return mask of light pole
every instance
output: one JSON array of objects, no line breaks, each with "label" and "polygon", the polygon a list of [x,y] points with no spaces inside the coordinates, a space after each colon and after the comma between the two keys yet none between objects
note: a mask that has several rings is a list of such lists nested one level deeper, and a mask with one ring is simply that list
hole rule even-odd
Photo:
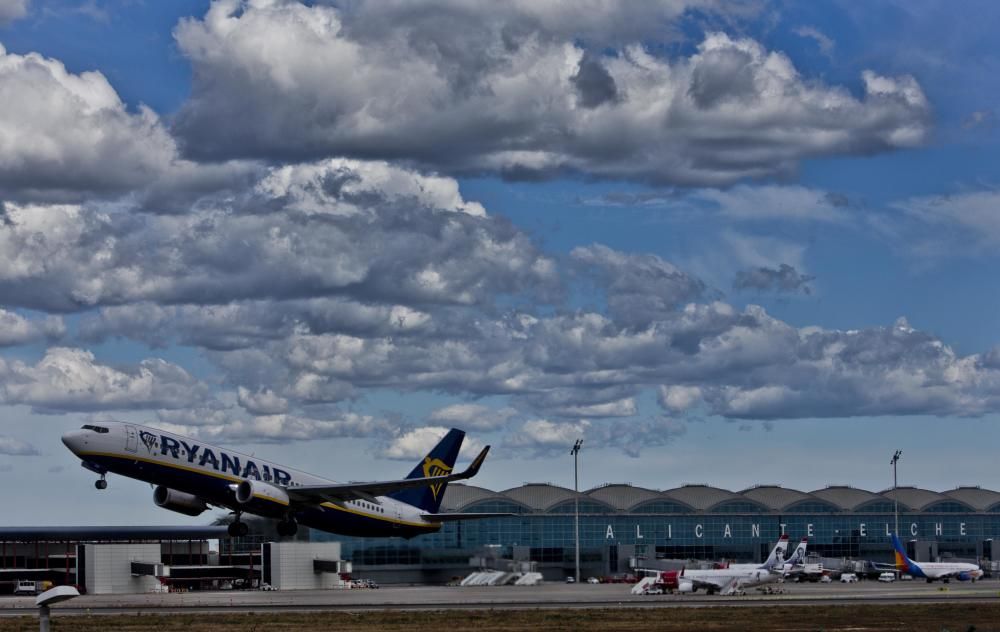
[{"label": "light pole", "polygon": [[897,463],[902,453],[902,450],[896,450],[891,460],[891,463],[893,467],[893,473],[894,483],[893,487],[894,493],[894,504],[895,534],[897,538],[899,537],[898,518],[898,490],[897,467]]},{"label": "light pole", "polygon": [[580,556],[579,533],[579,520],[578,475],[578,455],[583,443],[583,439],[577,439],[571,450],[571,454],[574,458],[574,492],[575,510],[574,514],[575,518],[575,581],[578,585],[580,581]]}]

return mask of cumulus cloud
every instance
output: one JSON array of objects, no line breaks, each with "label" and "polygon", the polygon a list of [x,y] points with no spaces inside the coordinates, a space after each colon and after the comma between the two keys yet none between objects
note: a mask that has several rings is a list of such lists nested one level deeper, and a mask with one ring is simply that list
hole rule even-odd
[{"label": "cumulus cloud", "polygon": [[[716,185],[793,171],[801,159],[816,156],[880,152],[920,144],[929,132],[929,105],[913,77],[884,77],[868,70],[862,75],[863,98],[855,98],[844,88],[801,76],[788,57],[752,41],[710,32],[692,56],[667,60],[636,43],[683,11],[683,4],[630,3],[616,6],[608,20],[594,23],[585,8],[555,3],[538,10],[527,3],[497,3],[471,12],[460,3],[431,2],[403,7],[396,3],[353,3],[340,8],[294,2],[215,2],[202,19],[184,19],[174,31],[178,46],[195,68],[192,96],[179,113],[176,129],[188,154],[199,157],[312,159],[328,155],[403,160],[451,172],[487,172],[534,179],[568,171],[608,177],[690,185]],[[584,46],[587,41],[611,52],[599,56]],[[647,21],[639,30],[618,26]],[[258,45],[265,32],[270,45]]]},{"label": "cumulus cloud", "polygon": [[787,264],[782,264],[776,268],[759,267],[741,271],[737,275],[733,282],[733,288],[737,290],[744,290],[751,289],[766,292],[811,294],[812,290],[809,284],[816,277],[798,272],[795,268]]},{"label": "cumulus cloud", "polygon": [[27,14],[31,0],[0,0],[0,26],[21,18]]},{"label": "cumulus cloud", "polygon": [[696,386],[672,385],[661,385],[658,389],[658,401],[665,410],[676,413],[684,412],[699,402],[702,396],[702,389]]},{"label": "cumulus cloud", "polygon": [[101,72],[70,73],[60,61],[32,53],[21,55],[9,53],[0,45],[0,101],[6,104],[0,117],[0,191],[17,194],[77,197],[80,192],[103,193],[122,192],[146,185],[170,168],[178,158],[175,143],[156,114],[144,105],[134,113],[129,111]]},{"label": "cumulus cloud", "polygon": [[15,456],[35,456],[41,453],[32,445],[16,438],[4,435],[0,435],[0,455]]},{"label": "cumulus cloud", "polygon": [[568,452],[576,440],[585,437],[588,430],[592,425],[590,421],[568,422],[554,422],[544,419],[534,419],[526,422],[506,436],[503,444],[505,448],[537,456],[546,456],[562,451]]},{"label": "cumulus cloud", "polygon": [[587,267],[591,277],[605,286],[609,313],[623,324],[642,326],[661,318],[680,304],[701,298],[707,287],[698,279],[690,276],[655,255],[622,253],[599,244],[590,246],[573,248],[571,258],[578,263]]},{"label": "cumulus cloud", "polygon": [[428,416],[428,421],[447,424],[465,430],[491,431],[501,428],[517,413],[514,409],[507,407],[497,410],[482,405],[465,403],[461,403],[441,407],[431,412]]},{"label": "cumulus cloud", "polygon": [[74,348],[52,347],[47,350],[43,358],[33,365],[19,360],[6,360],[0,357],[0,400],[7,404],[20,404],[32,406],[35,410],[53,412],[188,407],[209,399],[208,389],[179,366],[154,358],[144,360],[134,367],[118,368],[98,363],[92,352]]},{"label": "cumulus cloud", "polygon": [[45,317],[41,319],[30,319],[16,313],[0,308],[0,347],[18,345],[47,340],[51,341],[62,337],[66,331],[62,318],[57,317]]},{"label": "cumulus cloud", "polygon": [[[434,447],[448,432],[450,428],[439,426],[423,426],[401,432],[391,439],[381,452],[380,455],[386,458],[400,460],[410,460],[419,459],[427,455]],[[464,458],[474,457],[483,447],[479,441],[466,435],[460,450],[460,456]]]},{"label": "cumulus cloud", "polygon": [[371,416],[352,413],[341,413],[331,418],[320,419],[288,414],[263,415],[247,419],[231,418],[221,423],[189,425],[184,416],[161,415],[153,425],[169,431],[188,435],[209,441],[214,440],[243,441],[253,443],[279,443],[336,438],[368,438],[388,435],[393,427],[385,420]]},{"label": "cumulus cloud", "polygon": [[266,388],[262,388],[254,392],[242,386],[238,388],[238,404],[248,412],[255,415],[275,415],[287,412],[289,407],[288,400],[275,394],[272,390]]},{"label": "cumulus cloud", "polygon": [[[244,203],[259,212],[239,212],[233,204],[198,206],[186,215],[152,215],[74,205],[6,204],[5,222],[0,225],[0,251],[9,263],[0,273],[0,292],[7,304],[54,311],[75,311],[97,306],[143,302],[217,304],[243,299],[289,299],[344,295],[365,303],[396,302],[401,305],[490,303],[503,293],[536,292],[536,298],[557,288],[558,280],[553,262],[539,251],[529,237],[501,219],[485,216],[481,207],[456,195],[454,181],[420,176],[403,169],[382,164],[375,167],[353,161],[333,160],[320,164],[275,169]],[[405,327],[415,326],[423,316],[404,306],[393,315]],[[323,188],[328,179],[346,176],[360,184]],[[337,212],[364,199],[363,212]],[[325,199],[328,212],[316,213],[320,199]],[[273,180],[298,182],[297,186],[281,186]],[[387,177],[393,185],[381,188]]]}]

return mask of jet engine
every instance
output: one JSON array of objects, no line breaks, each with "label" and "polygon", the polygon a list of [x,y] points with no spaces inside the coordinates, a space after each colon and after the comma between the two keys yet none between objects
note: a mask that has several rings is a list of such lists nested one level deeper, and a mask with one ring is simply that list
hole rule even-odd
[{"label": "jet engine", "polygon": [[235,489],[236,500],[250,511],[257,514],[274,517],[283,517],[287,513],[290,501],[286,490],[271,484],[251,479],[247,479],[238,484]]},{"label": "jet engine", "polygon": [[154,503],[159,507],[191,516],[197,516],[208,509],[206,502],[197,496],[165,487],[161,485],[156,487],[154,491]]},{"label": "jet engine", "polygon": [[678,585],[677,592],[685,593],[694,592],[695,588],[693,582],[689,581],[681,581]]}]

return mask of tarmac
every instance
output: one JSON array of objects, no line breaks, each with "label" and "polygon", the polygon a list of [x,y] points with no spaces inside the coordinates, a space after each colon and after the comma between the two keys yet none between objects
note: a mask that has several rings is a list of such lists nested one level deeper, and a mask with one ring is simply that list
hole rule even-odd
[{"label": "tarmac", "polygon": [[[852,584],[777,584],[780,594],[765,594],[751,589],[745,596],[727,597],[702,593],[640,596],[630,594],[630,584],[573,585],[549,583],[534,587],[503,586],[493,587],[453,587],[433,586],[389,587],[377,589],[285,591],[246,591],[240,590],[120,595],[85,595],[52,608],[54,614],[137,614],[253,612],[415,610],[534,609],[733,606],[737,607],[815,605],[1000,602],[1000,580],[985,580],[975,583],[928,584],[916,581],[887,584],[871,581]],[[32,597],[0,597],[0,617],[20,616],[37,613]]]}]

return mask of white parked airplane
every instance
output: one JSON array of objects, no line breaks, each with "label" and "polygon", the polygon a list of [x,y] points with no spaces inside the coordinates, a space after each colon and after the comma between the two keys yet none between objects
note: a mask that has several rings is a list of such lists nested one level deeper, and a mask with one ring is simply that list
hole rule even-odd
[{"label": "white parked airplane", "polygon": [[666,571],[655,571],[655,575],[644,578],[632,588],[632,593],[641,594],[658,589],[670,591],[675,590],[682,593],[695,592],[703,587],[708,594],[731,595],[745,588],[776,582],[782,578],[780,570],[788,544],[788,535],[782,535],[765,563],[760,565],[736,565],[723,569]]},{"label": "white parked airplane", "polygon": [[925,578],[928,583],[938,580],[948,583],[952,578],[961,581],[975,581],[984,575],[983,571],[976,565],[968,563],[932,562],[917,563],[908,557],[902,544],[896,534],[891,535],[895,553],[895,569],[902,573],[906,573],[914,577]]},{"label": "white parked airplane", "polygon": [[62,442],[81,459],[84,467],[100,475],[96,488],[106,489],[106,473],[114,473],[155,484],[154,501],[158,506],[192,516],[199,515],[213,505],[235,511],[235,520],[228,527],[231,536],[245,536],[249,528],[240,519],[242,512],[278,519],[279,535],[294,535],[298,523],[327,532],[370,537],[409,537],[437,531],[445,521],[482,518],[508,514],[463,513],[438,513],[447,483],[476,476],[490,447],[484,448],[463,473],[451,473],[466,433],[452,429],[405,479],[341,484],[252,456],[141,425],[116,422],[91,423],[63,435]]}]

